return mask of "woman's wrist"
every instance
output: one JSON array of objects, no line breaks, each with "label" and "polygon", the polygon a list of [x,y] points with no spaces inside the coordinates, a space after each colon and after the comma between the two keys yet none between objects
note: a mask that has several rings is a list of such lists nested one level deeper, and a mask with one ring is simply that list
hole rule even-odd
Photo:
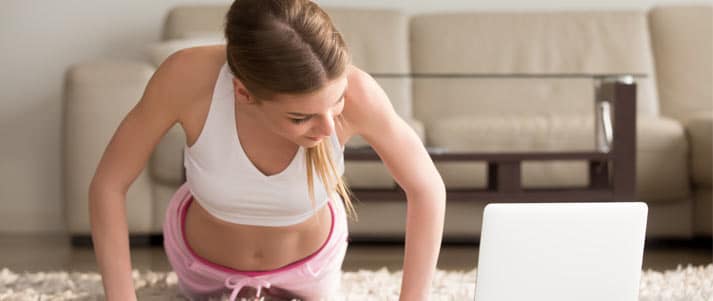
[{"label": "woman's wrist", "polygon": [[124,294],[111,294],[106,296],[106,301],[125,301],[123,300],[132,301],[137,301],[137,297],[134,291],[131,291]]},{"label": "woman's wrist", "polygon": [[400,301],[425,301],[429,300],[428,290],[420,292],[408,291],[403,291],[399,298]]}]

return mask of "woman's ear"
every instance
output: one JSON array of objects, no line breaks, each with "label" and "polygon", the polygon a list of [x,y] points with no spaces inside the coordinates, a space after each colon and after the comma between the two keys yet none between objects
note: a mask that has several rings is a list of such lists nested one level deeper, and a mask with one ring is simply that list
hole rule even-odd
[{"label": "woman's ear", "polygon": [[256,104],[257,102],[255,98],[251,95],[239,79],[233,77],[232,81],[235,97],[235,98],[239,103],[244,104]]}]

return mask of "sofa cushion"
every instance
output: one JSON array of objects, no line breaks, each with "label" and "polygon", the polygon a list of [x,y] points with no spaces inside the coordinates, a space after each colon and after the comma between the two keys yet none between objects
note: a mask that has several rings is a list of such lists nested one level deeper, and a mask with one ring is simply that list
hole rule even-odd
[{"label": "sofa cushion", "polygon": [[384,164],[380,161],[346,161],[344,176],[346,183],[352,188],[391,188],[395,187],[395,183],[388,170]]},{"label": "sofa cushion", "polygon": [[359,66],[369,73],[384,74],[407,74],[410,70],[408,54],[409,49],[408,38],[408,17],[396,10],[382,9],[368,9],[323,7],[337,29],[343,37],[352,55],[353,63]]},{"label": "sofa cushion", "polygon": [[487,118],[494,115],[545,115],[549,114],[566,115],[587,115],[594,111],[594,85],[591,79],[552,79],[530,78],[417,78],[413,79],[414,117],[428,124],[449,118],[458,117]]},{"label": "sofa cushion", "polygon": [[689,115],[701,112],[713,112],[713,90],[711,86],[713,79],[713,5],[704,5],[662,6],[653,8],[650,12],[650,23],[653,51],[655,59],[662,114],[684,121]]},{"label": "sofa cushion", "polygon": [[502,115],[487,117],[459,117],[445,118],[427,125],[428,145],[446,148],[451,151],[507,152],[530,151],[569,151],[578,150],[585,151],[594,149],[593,120],[591,116],[581,115],[562,116],[556,115],[521,116],[515,115]]},{"label": "sofa cushion", "polygon": [[654,117],[650,118],[639,118],[637,125],[637,172],[637,196],[643,201],[677,201],[690,198],[691,194],[688,161],[689,150],[686,140],[685,132],[682,125],[674,119],[663,117]]},{"label": "sofa cushion", "polygon": [[169,12],[166,18],[163,37],[164,40],[183,39],[193,37],[195,33],[218,32],[222,32],[223,25],[225,20],[225,16],[230,5],[220,4],[214,5],[180,5],[172,8]]},{"label": "sofa cushion", "polygon": [[688,136],[691,149],[691,169],[693,182],[696,186],[710,189],[712,186],[712,177],[711,175],[713,167],[712,159],[713,149],[712,145],[713,133],[713,113],[709,112],[704,112],[696,116],[691,117],[686,121],[685,125]]},{"label": "sofa cushion", "polygon": [[426,123],[458,115],[514,114],[524,112],[566,114],[584,114],[592,109],[593,83],[587,76],[573,79],[553,78],[509,78],[508,75],[543,75],[594,74],[641,74],[646,76],[637,79],[637,109],[640,114],[651,116],[658,114],[658,103],[653,81],[653,65],[645,12],[639,11],[589,11],[585,12],[543,12],[539,13],[499,12],[442,13],[413,16],[411,24],[411,67],[413,73],[425,75],[414,81],[414,117]]},{"label": "sofa cushion", "polygon": [[[524,116],[505,115],[501,116],[472,118],[458,117],[445,119],[427,126],[428,145],[446,148],[453,151],[500,152],[525,152],[592,151],[594,147],[593,120],[591,116],[582,115],[568,116],[547,115],[543,116]],[[657,201],[679,199],[689,196],[686,158],[687,150],[684,133],[681,125],[673,119],[653,117],[640,117],[637,121],[637,197],[647,201]],[[525,161],[522,166],[522,186],[527,188],[555,186],[562,187],[585,187],[589,181],[586,161],[555,161],[541,162]],[[450,162],[436,164],[448,188],[484,188],[487,184],[487,171],[485,163],[461,163]]]}]

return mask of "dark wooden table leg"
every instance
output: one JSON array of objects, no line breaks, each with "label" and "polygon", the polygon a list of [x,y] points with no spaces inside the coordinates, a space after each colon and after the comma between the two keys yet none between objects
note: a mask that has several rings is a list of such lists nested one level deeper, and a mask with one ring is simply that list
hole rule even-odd
[{"label": "dark wooden table leg", "polygon": [[619,81],[608,83],[603,86],[603,96],[612,100],[613,106],[613,124],[614,128],[612,146],[611,152],[613,153],[612,168],[613,201],[635,201],[636,195],[636,85],[629,82],[618,80]]},{"label": "dark wooden table leg", "polygon": [[610,184],[609,165],[608,161],[589,161],[589,178],[590,176],[589,185],[589,189],[603,189],[610,188]]},{"label": "dark wooden table leg", "polygon": [[510,161],[506,162],[488,162],[488,190],[495,191],[502,193],[517,193],[522,191],[521,182],[521,162],[517,161]]}]

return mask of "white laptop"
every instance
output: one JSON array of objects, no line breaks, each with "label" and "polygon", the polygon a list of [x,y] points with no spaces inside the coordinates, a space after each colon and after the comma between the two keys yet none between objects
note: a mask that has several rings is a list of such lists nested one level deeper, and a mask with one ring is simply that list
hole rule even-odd
[{"label": "white laptop", "polygon": [[475,301],[510,301],[514,300],[579,301],[634,301],[638,299],[648,208],[643,202],[602,202],[598,203],[528,203],[488,204],[484,209],[480,243],[475,296]]}]

